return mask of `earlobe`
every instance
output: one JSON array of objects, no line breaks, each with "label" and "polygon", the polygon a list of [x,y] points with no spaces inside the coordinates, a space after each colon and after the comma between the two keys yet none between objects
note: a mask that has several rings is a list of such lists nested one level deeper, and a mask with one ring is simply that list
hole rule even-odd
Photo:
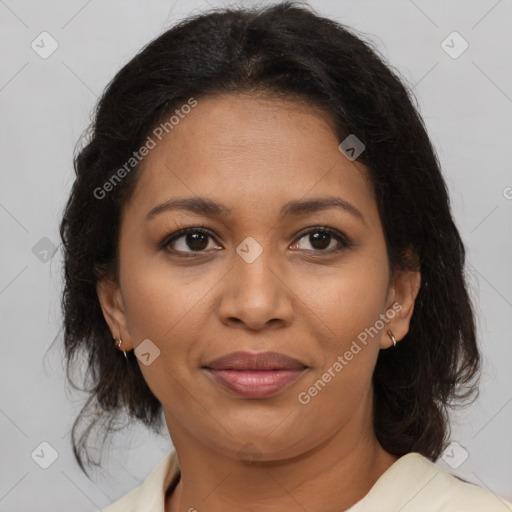
[{"label": "earlobe", "polygon": [[397,343],[408,333],[410,322],[414,309],[415,301],[421,285],[421,276],[420,271],[398,270],[394,279],[390,296],[392,299],[392,303],[388,309],[388,311],[392,309],[394,313],[386,329],[391,332],[393,336],[388,334],[381,337],[381,348],[388,348],[393,346],[393,337],[394,337]]},{"label": "earlobe", "polygon": [[123,349],[128,350],[132,349],[130,337],[128,333],[124,305],[119,285],[109,278],[106,277],[98,281],[96,288],[98,297],[103,313],[105,320],[108,325],[113,337],[120,338],[123,340]]}]

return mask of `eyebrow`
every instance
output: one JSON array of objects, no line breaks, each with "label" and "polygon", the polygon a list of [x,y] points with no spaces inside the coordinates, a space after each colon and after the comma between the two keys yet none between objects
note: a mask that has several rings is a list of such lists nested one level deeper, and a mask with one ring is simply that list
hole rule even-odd
[{"label": "eyebrow", "polygon": [[[171,199],[160,204],[151,209],[146,215],[146,219],[149,220],[161,213],[174,210],[185,210],[198,214],[208,216],[226,217],[232,214],[232,210],[224,204],[216,202],[206,198],[198,197]],[[325,210],[333,208],[337,208],[349,213],[366,224],[364,217],[360,210],[350,203],[338,197],[332,197],[319,197],[306,200],[296,200],[286,203],[281,209],[278,219],[280,221],[289,216],[296,216]]]}]

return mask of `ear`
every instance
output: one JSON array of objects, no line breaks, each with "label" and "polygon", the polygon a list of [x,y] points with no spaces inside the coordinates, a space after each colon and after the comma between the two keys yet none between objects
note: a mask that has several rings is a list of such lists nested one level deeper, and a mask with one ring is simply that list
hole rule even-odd
[{"label": "ear", "polygon": [[133,349],[132,341],[128,331],[124,303],[119,285],[109,277],[103,277],[97,284],[96,288],[103,314],[113,336],[122,340],[122,350],[127,351]]},{"label": "ear", "polygon": [[[392,277],[388,295],[387,308],[387,315],[390,319],[385,327],[380,343],[380,348],[385,349],[393,346],[392,338],[386,332],[390,330],[398,343],[409,331],[410,320],[413,313],[415,301],[421,285],[421,274],[419,270],[414,271],[398,269]],[[419,261],[414,254],[412,257],[413,261]],[[411,257],[411,251],[408,251],[408,256]],[[394,316],[391,314],[394,310]]]}]

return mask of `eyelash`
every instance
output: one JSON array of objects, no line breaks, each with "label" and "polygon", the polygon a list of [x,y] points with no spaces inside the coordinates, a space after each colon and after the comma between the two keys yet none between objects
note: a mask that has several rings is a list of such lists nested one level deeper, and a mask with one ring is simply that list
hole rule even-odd
[{"label": "eyelash", "polygon": [[[330,235],[340,244],[336,249],[317,250],[305,250],[317,253],[323,253],[330,254],[337,253],[344,249],[347,249],[355,245],[348,238],[332,228],[321,226],[314,226],[301,231],[297,236],[296,240],[298,241],[308,234],[319,232]],[[215,238],[211,232],[203,226],[198,226],[181,229],[165,237],[159,245],[159,250],[167,250],[181,257],[194,257],[206,251],[193,251],[189,254],[174,250],[168,250],[168,246],[173,242],[190,233],[199,233],[215,239]]]}]

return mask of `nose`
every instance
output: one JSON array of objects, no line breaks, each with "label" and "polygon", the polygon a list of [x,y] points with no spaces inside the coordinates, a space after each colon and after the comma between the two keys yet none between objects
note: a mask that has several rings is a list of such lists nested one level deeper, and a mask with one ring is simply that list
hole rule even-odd
[{"label": "nose", "polygon": [[227,274],[222,282],[222,295],[219,306],[218,313],[222,322],[226,325],[244,328],[251,330],[261,330],[269,327],[276,328],[281,328],[291,323],[293,315],[294,294],[286,280],[284,273],[277,263],[275,259],[270,257],[269,250],[265,250],[252,263],[245,260],[237,254],[234,254],[234,262],[232,270]]}]

